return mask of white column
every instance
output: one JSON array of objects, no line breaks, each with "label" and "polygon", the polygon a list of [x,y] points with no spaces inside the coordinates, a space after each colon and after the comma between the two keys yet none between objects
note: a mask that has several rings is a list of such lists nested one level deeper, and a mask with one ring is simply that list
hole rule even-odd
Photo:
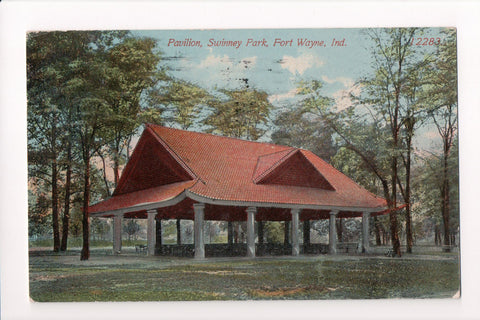
[{"label": "white column", "polygon": [[369,224],[370,212],[363,212],[362,217],[362,251],[367,254],[370,250],[369,239]]},{"label": "white column", "polygon": [[155,253],[156,237],[156,226],[155,217],[157,214],[157,210],[150,210],[146,212],[148,216],[147,225],[147,254],[152,257]]},{"label": "white column", "polygon": [[113,254],[117,254],[121,253],[122,243],[122,230],[123,214],[119,215],[115,215],[113,218]]},{"label": "white column", "polygon": [[338,211],[331,211],[330,213],[329,228],[329,253],[332,254],[336,254],[337,248],[336,249],[337,245],[336,224],[336,217],[338,213]]},{"label": "white column", "polygon": [[300,210],[298,209],[291,209],[292,221],[291,225],[292,243],[292,255],[294,256],[298,256],[300,252],[299,243],[299,216]]},{"label": "white column", "polygon": [[204,213],[205,203],[193,203],[194,213],[194,230],[195,252],[195,259],[205,259],[205,252],[203,235]]},{"label": "white column", "polygon": [[255,228],[254,230],[255,224],[255,215],[257,211],[257,207],[249,207],[246,209],[247,215],[247,256],[252,258],[255,257]]}]

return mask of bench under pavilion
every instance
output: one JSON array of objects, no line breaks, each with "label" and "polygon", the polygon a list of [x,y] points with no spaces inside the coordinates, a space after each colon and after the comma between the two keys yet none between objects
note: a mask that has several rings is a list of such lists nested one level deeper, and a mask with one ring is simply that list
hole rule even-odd
[{"label": "bench under pavilion", "polygon": [[328,253],[337,253],[336,219],[362,217],[362,234],[358,249],[367,253],[371,250],[369,243],[369,217],[388,213],[386,200],[371,193],[310,151],[291,147],[169,128],[151,124],[147,124],[121,176],[117,187],[111,197],[89,207],[90,216],[113,218],[113,252],[120,253],[122,245],[122,218],[147,219],[147,255],[155,255],[161,242],[161,219],[184,219],[193,220],[194,238],[194,258],[199,259],[205,258],[205,246],[203,227],[205,220],[228,221],[228,243],[232,244],[233,222],[246,221],[246,256],[256,257],[256,238],[263,245],[263,221],[286,221],[291,229],[291,255],[301,254],[299,237],[301,221],[308,232],[304,236],[304,243],[309,241],[310,221],[329,219]]}]

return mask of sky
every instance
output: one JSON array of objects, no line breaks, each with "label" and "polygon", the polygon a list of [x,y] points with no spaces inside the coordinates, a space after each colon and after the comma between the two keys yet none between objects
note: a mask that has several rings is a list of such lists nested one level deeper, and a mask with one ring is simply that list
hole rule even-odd
[{"label": "sky", "polygon": [[[295,94],[296,83],[301,80],[322,79],[325,84],[325,94],[332,95],[350,87],[356,78],[368,71],[369,57],[360,29],[245,29],[243,30],[202,30],[160,31],[138,31],[134,34],[151,37],[158,40],[158,47],[164,53],[165,64],[172,69],[171,74],[176,77],[190,81],[205,88],[237,88],[245,85],[245,78],[251,87],[267,92],[272,103],[277,106]],[[189,39],[200,42],[201,46],[175,46],[171,39],[178,41]],[[237,46],[216,46],[223,41],[237,41]],[[300,46],[297,39],[306,39],[318,42],[313,45],[305,42]],[[344,46],[330,47],[334,39],[342,41]]]},{"label": "sky", "polygon": [[[251,86],[266,91],[277,101],[291,92],[298,80],[324,77],[326,84],[326,92],[334,92],[342,88],[366,71],[365,64],[368,64],[368,55],[358,52],[366,50],[360,36],[360,29],[313,29],[281,30],[275,29],[245,30],[210,30],[152,31],[136,32],[140,35],[148,36],[158,40],[158,44],[175,76],[191,81],[205,87],[213,88],[214,86],[232,88],[243,84],[242,79],[248,79]],[[176,47],[169,39],[200,41],[201,47]],[[324,45],[310,46],[298,46],[298,39],[324,41]],[[214,46],[221,41],[232,41],[243,42],[237,46]],[[344,47],[330,47],[332,39],[345,40]],[[275,44],[275,39],[279,39]]]},{"label": "sky", "polygon": [[[150,37],[157,40],[158,48],[162,53],[162,65],[169,67],[171,76],[188,81],[206,89],[228,89],[241,88],[248,84],[249,87],[264,91],[269,95],[269,101],[279,110],[291,107],[295,100],[296,89],[299,81],[320,80],[324,83],[323,94],[334,99],[338,109],[350,105],[349,92],[358,93],[358,88],[354,87],[355,81],[370,74],[372,70],[372,42],[365,33],[365,29],[329,29],[272,29],[164,30],[152,30],[134,31],[133,35]],[[438,144],[433,126],[421,129],[416,138],[416,144],[428,149]],[[423,37],[441,37],[439,28],[428,28]],[[427,46],[421,48],[434,51],[435,46]]]}]

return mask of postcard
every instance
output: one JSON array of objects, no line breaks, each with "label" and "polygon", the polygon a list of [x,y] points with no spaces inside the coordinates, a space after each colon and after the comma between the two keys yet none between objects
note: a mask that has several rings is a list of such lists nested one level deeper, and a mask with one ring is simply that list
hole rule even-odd
[{"label": "postcard", "polygon": [[180,301],[201,300],[451,298],[460,296],[456,28],[431,28],[161,30],[29,32],[27,36],[30,297],[35,301]]},{"label": "postcard", "polygon": [[[464,246],[470,213],[460,202],[461,147],[459,119],[470,111],[461,108],[461,30],[456,23],[425,24],[419,23],[383,25],[367,24],[297,24],[191,24],[183,18],[183,23],[124,25],[36,26],[23,28],[25,55],[24,112],[25,172],[24,236],[26,276],[18,292],[6,291],[29,308],[4,308],[8,315],[55,314],[62,306],[83,307],[78,317],[99,312],[128,318],[141,309],[146,318],[154,316],[162,307],[166,315],[192,318],[212,307],[212,318],[236,305],[257,308],[262,315],[279,318],[291,314],[290,306],[304,305],[300,316],[307,317],[320,307],[330,314],[340,306],[369,306],[419,303],[427,308],[440,298],[447,313],[458,308],[458,301],[471,301]],[[269,312],[275,304],[286,313]]]}]

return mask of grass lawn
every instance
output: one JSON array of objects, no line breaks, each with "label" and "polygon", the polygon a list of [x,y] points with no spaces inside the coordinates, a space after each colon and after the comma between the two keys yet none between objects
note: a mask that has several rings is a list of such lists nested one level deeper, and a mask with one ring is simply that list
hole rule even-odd
[{"label": "grass lawn", "polygon": [[387,298],[441,298],[452,297],[460,288],[458,254],[405,255],[401,258],[388,258],[381,256],[349,256],[345,255],[331,256],[272,257],[251,259],[241,258],[215,258],[198,261],[189,258],[153,257],[132,254],[109,256],[99,250],[93,252],[89,261],[80,261],[78,252],[70,252],[63,255],[40,251],[30,253],[30,297],[36,301],[131,301],[202,300],[315,299],[364,299]]}]

